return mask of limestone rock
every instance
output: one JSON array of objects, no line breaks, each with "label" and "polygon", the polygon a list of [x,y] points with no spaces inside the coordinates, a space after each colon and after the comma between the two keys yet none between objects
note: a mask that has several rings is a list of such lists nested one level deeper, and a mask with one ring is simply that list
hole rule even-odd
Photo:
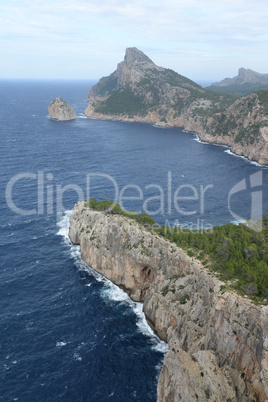
[{"label": "limestone rock", "polygon": [[148,322],[160,338],[168,342],[169,350],[165,357],[158,384],[157,397],[158,402],[197,401],[268,401],[268,307],[254,305],[251,301],[232,292],[221,292],[222,282],[215,278],[204,268],[200,262],[191,258],[182,250],[175,245],[154,234],[142,227],[136,222],[118,215],[112,215],[90,210],[83,201],[75,205],[70,218],[69,237],[74,244],[80,244],[82,257],[92,268],[101,273],[126,291],[134,301],[143,301],[143,309]]},{"label": "limestone rock", "polygon": [[73,120],[77,118],[76,114],[72,107],[65,101],[60,97],[55,98],[50,104],[48,108],[49,116],[51,119],[55,119],[61,121],[66,121]]}]

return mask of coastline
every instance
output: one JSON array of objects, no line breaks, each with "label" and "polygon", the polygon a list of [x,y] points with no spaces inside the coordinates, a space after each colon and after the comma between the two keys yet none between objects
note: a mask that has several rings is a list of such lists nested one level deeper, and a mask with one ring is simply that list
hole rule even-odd
[{"label": "coastline", "polygon": [[[141,123],[150,124],[157,128],[182,128],[186,133],[188,132],[196,135],[200,143],[213,145],[227,147],[234,156],[242,157],[254,164],[256,164],[261,167],[268,167],[268,142],[263,145],[258,143],[258,146],[244,146],[240,144],[236,144],[231,136],[214,136],[207,133],[201,123],[193,118],[189,119],[187,115],[183,115],[177,119],[171,118],[165,122],[161,121],[157,113],[153,112],[143,117],[136,115],[132,117],[125,115],[108,115],[95,112],[90,101],[89,104],[84,113],[84,117],[95,119],[117,121],[133,123]],[[267,131],[263,131],[263,137],[268,140],[268,128]]]},{"label": "coastline", "polygon": [[251,301],[232,292],[221,292],[223,282],[216,278],[196,260],[186,255],[183,250],[156,235],[149,232],[138,224],[120,216],[108,215],[85,208],[84,202],[80,202],[75,205],[70,218],[69,237],[73,244],[80,244],[82,259],[94,269],[102,274],[128,293],[132,300],[144,303],[143,308],[147,321],[160,338],[168,343],[169,349],[165,357],[158,384],[158,401],[177,400],[196,401],[197,396],[199,401],[207,401],[209,395],[215,400],[244,400],[255,399],[265,401],[268,397],[268,368],[267,364],[268,352],[268,306],[255,306]]}]

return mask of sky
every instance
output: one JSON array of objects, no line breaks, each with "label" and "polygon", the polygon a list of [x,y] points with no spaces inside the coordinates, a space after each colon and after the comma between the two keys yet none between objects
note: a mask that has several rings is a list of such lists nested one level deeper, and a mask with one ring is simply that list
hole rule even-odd
[{"label": "sky", "polygon": [[123,60],[126,48],[135,46],[146,54],[158,65],[169,68],[195,81],[219,81],[226,77],[235,77],[240,67],[249,68],[261,73],[268,73],[268,0],[260,0],[125,0],[0,0],[0,78],[49,79],[97,79],[108,75],[116,69],[118,63]]}]

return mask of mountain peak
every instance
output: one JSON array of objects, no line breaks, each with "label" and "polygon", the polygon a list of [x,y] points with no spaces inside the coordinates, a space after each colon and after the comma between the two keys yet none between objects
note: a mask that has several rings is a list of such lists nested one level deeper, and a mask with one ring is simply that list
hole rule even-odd
[{"label": "mountain peak", "polygon": [[145,62],[149,63],[154,64],[152,60],[141,51],[135,47],[131,47],[126,49],[125,57],[124,58],[124,62],[129,66],[134,64],[138,62]]}]

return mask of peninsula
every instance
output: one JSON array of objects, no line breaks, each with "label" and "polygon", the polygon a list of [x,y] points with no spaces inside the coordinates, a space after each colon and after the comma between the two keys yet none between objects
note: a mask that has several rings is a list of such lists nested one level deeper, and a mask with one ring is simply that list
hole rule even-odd
[{"label": "peninsula", "polygon": [[263,402],[268,400],[268,306],[253,304],[250,300],[230,291],[224,290],[224,284],[214,276],[197,260],[189,256],[179,247],[147,229],[138,221],[113,213],[105,213],[90,208],[87,200],[76,204],[70,217],[69,237],[73,244],[80,244],[82,257],[85,262],[126,291],[133,300],[143,302],[143,309],[149,324],[161,338],[168,343],[169,350],[165,357],[157,388],[157,402],[178,401],[259,401]]},{"label": "peninsula", "polygon": [[191,80],[169,69],[157,66],[149,57],[136,48],[127,48],[124,59],[113,73],[106,77],[101,78],[89,91],[87,97],[89,103],[84,113],[88,117],[100,118],[133,122],[143,122],[161,126],[183,127],[187,130],[197,133],[201,140],[206,142],[229,146],[235,154],[244,156],[263,165],[268,165],[268,90],[262,90],[243,96],[238,99],[226,94],[218,94],[202,87]]}]

